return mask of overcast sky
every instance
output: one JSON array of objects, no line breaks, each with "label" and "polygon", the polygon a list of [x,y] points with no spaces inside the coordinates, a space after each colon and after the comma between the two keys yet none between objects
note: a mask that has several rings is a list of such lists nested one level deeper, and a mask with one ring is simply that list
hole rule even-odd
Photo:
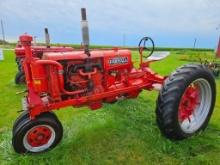
[{"label": "overcast sky", "polygon": [[80,14],[80,7],[87,7],[87,12],[90,30],[91,44],[112,45],[123,45],[123,35],[126,39],[126,45],[135,46],[142,36],[150,36],[154,39],[157,46],[180,47],[192,47],[195,37],[198,40],[197,47],[205,47],[214,48],[216,44],[218,36],[220,32],[215,29],[220,23],[220,0],[135,0],[128,0],[124,1],[116,0],[0,0],[0,17],[4,22],[6,37],[9,40],[16,40],[20,34],[25,32],[38,37],[38,40],[43,40],[43,28],[48,26],[51,37],[51,41],[57,43],[81,43]]}]

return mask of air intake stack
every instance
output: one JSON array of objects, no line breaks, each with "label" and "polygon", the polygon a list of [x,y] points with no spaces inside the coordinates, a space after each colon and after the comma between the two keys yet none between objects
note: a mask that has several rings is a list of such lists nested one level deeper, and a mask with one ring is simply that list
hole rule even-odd
[{"label": "air intake stack", "polygon": [[82,32],[83,44],[85,52],[88,56],[90,56],[89,49],[89,29],[87,19],[86,13],[86,9],[85,8],[81,8],[81,15],[82,19],[81,22]]},{"label": "air intake stack", "polygon": [[46,28],[44,29],[45,33],[45,41],[47,48],[50,48],[50,38],[48,30],[48,28]]}]

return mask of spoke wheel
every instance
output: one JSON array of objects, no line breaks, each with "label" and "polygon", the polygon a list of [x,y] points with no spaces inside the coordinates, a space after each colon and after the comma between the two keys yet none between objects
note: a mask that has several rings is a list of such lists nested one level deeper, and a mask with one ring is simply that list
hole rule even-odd
[{"label": "spoke wheel", "polygon": [[185,131],[183,132],[192,133],[198,129],[204,122],[207,117],[209,110],[211,106],[211,101],[212,97],[211,88],[207,80],[203,79],[199,79],[195,81],[188,87],[187,87],[182,97],[179,105],[179,109],[178,113],[179,117],[179,121],[181,128]]},{"label": "spoke wheel", "polygon": [[212,74],[208,68],[203,65],[186,65],[179,68],[174,72],[166,79],[160,92],[158,97],[156,110],[157,122],[158,126],[160,129],[161,133],[170,139],[180,140],[191,136],[205,129],[207,126],[215,106],[216,91],[216,87],[215,80]]}]

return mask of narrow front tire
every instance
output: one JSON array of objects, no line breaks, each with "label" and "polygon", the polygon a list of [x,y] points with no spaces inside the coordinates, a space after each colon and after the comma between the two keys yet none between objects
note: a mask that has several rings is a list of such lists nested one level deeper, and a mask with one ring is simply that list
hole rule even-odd
[{"label": "narrow front tire", "polygon": [[63,129],[61,124],[57,118],[52,114],[48,113],[44,113],[40,115],[35,119],[34,120],[30,120],[29,115],[28,115],[24,113],[15,123],[13,130],[13,134],[12,143],[14,150],[18,153],[39,153],[47,151],[53,148],[61,141],[63,133]]}]

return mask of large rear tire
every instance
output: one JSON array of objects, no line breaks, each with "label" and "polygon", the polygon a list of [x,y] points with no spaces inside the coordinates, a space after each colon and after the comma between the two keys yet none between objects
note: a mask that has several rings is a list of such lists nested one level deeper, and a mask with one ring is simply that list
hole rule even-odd
[{"label": "large rear tire", "polygon": [[17,73],[15,77],[15,83],[18,84],[25,84],[26,82],[25,76],[24,72],[19,72],[21,71],[17,72]]},{"label": "large rear tire", "polygon": [[219,68],[214,68],[212,72],[214,73],[212,74],[216,77],[219,77],[220,72]]},{"label": "large rear tire", "polygon": [[14,150],[18,153],[39,153],[47,151],[53,148],[61,141],[63,133],[63,129],[61,124],[60,122],[55,115],[56,114],[48,113],[44,113],[40,115],[35,119],[34,120],[30,120],[28,113],[23,113],[16,121],[13,128],[13,133],[12,143]]},{"label": "large rear tire", "polygon": [[216,95],[216,87],[214,78],[212,73],[203,65],[186,65],[179,68],[166,79],[164,83],[163,87],[159,94],[156,110],[157,123],[163,135],[170,139],[174,139],[178,140],[186,138],[191,136],[206,128],[212,114],[214,108]]}]

